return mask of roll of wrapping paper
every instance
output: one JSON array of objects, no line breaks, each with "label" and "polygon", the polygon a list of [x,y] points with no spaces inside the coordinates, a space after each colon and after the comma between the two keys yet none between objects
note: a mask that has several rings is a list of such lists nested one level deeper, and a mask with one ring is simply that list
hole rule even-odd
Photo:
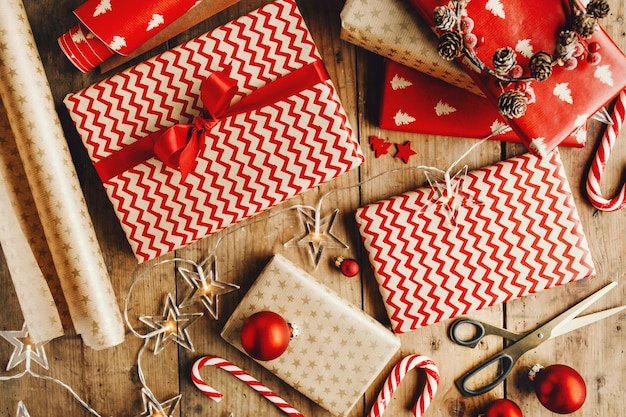
[{"label": "roll of wrapping paper", "polygon": [[[23,222],[35,220],[38,224],[38,219],[33,219],[20,211],[21,206],[17,201],[29,203],[28,199],[19,197],[30,195],[30,190],[25,180],[21,166],[16,166],[15,159],[19,160],[19,156],[13,154],[15,150],[15,143],[4,108],[0,104],[0,143],[2,147],[0,154],[0,219],[0,242],[7,265],[31,340],[35,343],[41,343],[63,335],[63,329],[60,316],[50,289],[28,240],[26,227],[21,226]],[[18,174],[14,181],[8,176]]]},{"label": "roll of wrapping paper", "polygon": [[25,9],[20,0],[0,0],[0,83],[0,95],[4,103],[18,150],[49,247],[73,324],[87,346],[97,349],[107,348],[121,343],[124,337],[123,321],[88,212],[81,189],[55,108],[50,88],[28,21]]}]

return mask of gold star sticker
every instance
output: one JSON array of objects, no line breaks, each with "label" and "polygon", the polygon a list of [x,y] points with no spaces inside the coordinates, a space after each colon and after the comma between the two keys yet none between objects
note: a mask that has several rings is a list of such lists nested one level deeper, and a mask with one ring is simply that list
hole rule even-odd
[{"label": "gold star sticker", "polygon": [[30,364],[33,362],[37,363],[45,369],[48,369],[48,361],[43,346],[48,342],[38,343],[33,343],[30,338],[26,323],[24,323],[21,331],[0,331],[0,336],[7,340],[11,344],[15,347],[9,359],[6,371],[10,370],[22,362],[26,361],[26,370],[30,372]]},{"label": "gold star sticker", "polygon": [[181,314],[178,308],[175,304],[172,294],[168,293],[162,317],[156,316],[142,316],[138,319],[155,330],[149,335],[156,335],[156,340],[154,350],[155,355],[159,353],[169,344],[173,341],[188,350],[194,351],[193,345],[190,337],[187,331],[187,327],[204,314],[203,313]]},{"label": "gold star sticker", "polygon": [[142,388],[142,398],[144,409],[144,411],[135,417],[171,417],[173,414],[182,396],[180,394],[162,403],[159,402],[154,396],[151,391],[146,388]]},{"label": "gold star sticker", "polygon": [[[191,288],[190,292],[186,295],[179,308],[184,308],[189,306],[198,302],[202,303],[206,309],[216,321],[219,317],[219,296],[240,289],[239,285],[219,281],[217,275],[217,265],[215,256],[211,256],[204,261],[199,265],[196,265],[195,271],[181,267],[177,268],[180,274]],[[203,267],[208,262],[208,267],[206,273]]]},{"label": "gold star sticker", "polygon": [[305,233],[290,240],[283,245],[286,247],[303,247],[307,248],[315,267],[317,267],[321,258],[324,248],[338,248],[347,249],[350,247],[344,243],[332,233],[332,228],[336,219],[339,209],[335,209],[331,214],[325,217],[321,218],[319,210],[308,209],[315,214],[312,216],[302,208],[298,207],[298,211],[302,223],[305,229]]}]

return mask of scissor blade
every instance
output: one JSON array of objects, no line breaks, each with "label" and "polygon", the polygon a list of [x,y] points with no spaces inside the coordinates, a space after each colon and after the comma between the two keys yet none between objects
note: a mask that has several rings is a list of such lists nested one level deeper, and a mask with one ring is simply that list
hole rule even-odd
[{"label": "scissor blade", "polygon": [[551,338],[556,337],[575,330],[593,323],[608,317],[626,309],[626,305],[617,307],[575,318],[572,321],[557,328],[551,333]]},{"label": "scissor blade", "polygon": [[612,282],[579,302],[563,312],[536,330],[540,332],[540,333],[545,332],[551,339],[553,334],[560,332],[560,334],[566,333],[561,330],[561,329],[570,323],[583,311],[600,299],[609,291],[616,287],[618,282]]}]

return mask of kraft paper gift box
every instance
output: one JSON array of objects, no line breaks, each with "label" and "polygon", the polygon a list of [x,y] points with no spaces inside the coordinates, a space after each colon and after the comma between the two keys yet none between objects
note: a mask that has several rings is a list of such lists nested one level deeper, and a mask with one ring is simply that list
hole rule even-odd
[{"label": "kraft paper gift box", "polygon": [[344,110],[294,0],[278,0],[212,31],[65,98],[65,103],[101,179],[137,259],[145,261],[172,251],[223,229],[359,166],[364,158]]},{"label": "kraft paper gift box", "polygon": [[310,399],[337,416],[343,416],[347,414],[400,348],[400,340],[390,330],[319,282],[312,276],[278,253],[268,263],[229,318],[221,334],[224,339],[238,349],[245,353],[240,340],[241,328],[246,318],[259,311],[273,311],[298,327],[299,335],[291,340],[286,351],[276,359],[257,362]]},{"label": "kraft paper gift box", "polygon": [[[358,208],[356,220],[394,332],[402,333],[593,275],[595,269],[558,150],[554,150],[543,159],[529,153],[469,172],[466,176],[453,178],[450,185],[455,194],[439,193],[439,186],[421,188]],[[464,178],[462,187],[456,188],[460,178]]]},{"label": "kraft paper gift box", "polygon": [[[484,138],[506,126],[507,122],[495,107],[486,99],[388,59],[385,63],[384,83],[382,90],[379,124],[381,128],[396,131],[468,138]],[[582,147],[586,144],[586,128],[582,127],[562,141],[561,146]],[[491,139],[510,142],[520,142],[520,137],[510,130],[494,135]]]},{"label": "kraft paper gift box", "polygon": [[[498,108],[498,98],[503,92],[521,88],[528,97],[529,103],[524,116],[508,118],[509,124],[520,137],[530,151],[540,156],[546,155],[589,118],[626,88],[626,56],[600,26],[589,39],[579,41],[587,50],[576,59],[577,65],[572,69],[558,63],[552,67],[552,74],[545,81],[519,82],[500,82],[485,70],[478,67],[464,55],[457,58],[494,106]],[[523,70],[522,78],[530,76],[529,61],[533,54],[542,51],[554,56],[557,44],[557,36],[562,30],[571,29],[570,7],[566,0],[550,0],[538,2],[518,0],[473,0],[466,3],[466,16],[473,20],[473,28],[464,31],[477,36],[479,43],[473,50],[483,64],[493,69],[493,53],[499,48],[511,47],[515,51],[518,63]],[[438,0],[409,0],[434,30],[434,9],[439,6],[453,5],[457,3]],[[589,62],[590,50],[597,48],[601,61],[595,65]]]},{"label": "kraft paper gift box", "polygon": [[347,0],[341,14],[341,38],[351,43],[377,54],[410,67],[476,94],[484,95],[460,65],[455,62],[448,62],[442,61],[436,50],[437,37],[430,29],[424,20],[410,5],[407,0]]}]

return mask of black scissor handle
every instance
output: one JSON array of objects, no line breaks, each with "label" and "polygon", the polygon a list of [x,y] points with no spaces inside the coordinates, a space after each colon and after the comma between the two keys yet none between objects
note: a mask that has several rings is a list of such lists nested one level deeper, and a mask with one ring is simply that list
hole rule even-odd
[{"label": "black scissor handle", "polygon": [[[454,382],[461,393],[466,396],[474,396],[483,394],[491,390],[501,383],[506,378],[513,368],[513,366],[516,361],[512,356],[505,352],[501,352],[469,371]],[[493,381],[476,389],[472,389],[468,387],[468,382],[479,373],[497,362],[499,362],[498,376]]]},{"label": "black scissor handle", "polygon": [[[456,344],[467,347],[474,348],[486,334],[486,330],[484,325],[477,321],[469,319],[458,319],[450,326],[449,331],[449,336]],[[473,336],[469,338],[459,338],[458,331],[459,327],[465,325],[469,325],[473,327],[475,332]]]}]

